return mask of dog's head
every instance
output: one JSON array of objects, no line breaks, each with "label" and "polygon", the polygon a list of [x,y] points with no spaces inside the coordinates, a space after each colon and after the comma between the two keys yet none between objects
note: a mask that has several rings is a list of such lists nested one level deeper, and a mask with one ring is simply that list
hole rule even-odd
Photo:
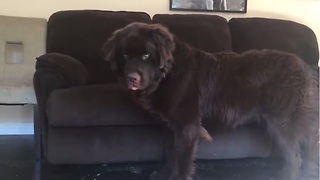
[{"label": "dog's head", "polygon": [[173,56],[172,54],[175,48],[173,36],[168,30],[168,29],[158,24],[132,23],[125,27],[114,32],[111,38],[104,44],[103,49],[105,55],[105,59],[110,62],[111,69],[117,72],[118,76],[123,80],[129,90],[151,91],[154,90],[169,71],[173,62]]}]

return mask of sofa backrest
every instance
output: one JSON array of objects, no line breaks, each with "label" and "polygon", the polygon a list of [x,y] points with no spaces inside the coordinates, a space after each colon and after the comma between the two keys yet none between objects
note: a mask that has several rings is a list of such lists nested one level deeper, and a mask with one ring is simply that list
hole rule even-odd
[{"label": "sofa backrest", "polygon": [[110,70],[108,63],[104,61],[100,51],[102,46],[115,30],[123,27],[132,22],[140,22],[151,23],[151,19],[148,14],[140,12],[115,12],[109,11],[87,10],[74,10],[70,11],[60,11],[52,15],[48,20],[47,37],[47,53],[55,52],[69,55],[77,59],[83,63],[87,69],[89,74],[89,84],[106,83],[111,83],[116,81],[116,78]]},{"label": "sofa backrest", "polygon": [[286,20],[271,19],[265,18],[234,18],[229,21],[229,25],[232,39],[232,46],[233,50],[240,53],[252,49],[273,49],[280,50],[296,54],[306,62],[313,66],[317,66],[319,58],[319,52],[317,40],[315,33],[308,27],[299,23]]},{"label": "sofa backrest", "polygon": [[152,17],[152,22],[161,24],[169,28],[170,32],[174,33],[178,38],[186,42],[192,46],[209,52],[232,51],[231,42],[231,38],[227,20],[225,18],[215,15],[186,14],[180,15],[176,14],[172,15],[164,14],[157,14]]},{"label": "sofa backrest", "polygon": [[319,59],[319,51],[316,37],[313,31],[306,26],[298,23],[289,21],[263,18],[233,18],[228,22],[225,18],[215,15],[185,14],[157,14],[153,16],[152,21],[148,14],[141,12],[108,11],[90,10],[74,10],[70,11],[60,11],[54,14],[49,18],[47,28],[47,53],[55,52],[69,55],[79,60],[87,68],[89,75],[89,84],[108,83],[116,82],[116,77],[111,71],[108,63],[103,60],[100,50],[103,45],[115,30],[123,27],[132,22],[157,23],[161,24],[169,28],[169,30],[182,40],[197,48],[210,52],[232,51],[241,52],[252,49],[275,49],[290,52],[298,55],[308,63],[316,67]]}]

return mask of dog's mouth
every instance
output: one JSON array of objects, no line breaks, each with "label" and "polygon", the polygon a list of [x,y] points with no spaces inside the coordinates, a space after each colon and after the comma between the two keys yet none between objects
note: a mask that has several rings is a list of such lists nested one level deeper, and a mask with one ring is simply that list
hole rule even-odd
[{"label": "dog's mouth", "polygon": [[128,82],[128,84],[127,85],[129,90],[133,90],[134,91],[139,90],[139,84],[135,83]]}]

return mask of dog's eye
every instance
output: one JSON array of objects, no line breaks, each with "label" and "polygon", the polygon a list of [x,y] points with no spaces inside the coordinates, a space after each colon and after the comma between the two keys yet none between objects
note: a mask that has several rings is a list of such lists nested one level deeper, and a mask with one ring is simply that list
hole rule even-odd
[{"label": "dog's eye", "polygon": [[125,60],[128,60],[128,55],[124,54],[123,56]]},{"label": "dog's eye", "polygon": [[146,54],[142,56],[142,60],[146,60],[151,56],[148,54]]}]

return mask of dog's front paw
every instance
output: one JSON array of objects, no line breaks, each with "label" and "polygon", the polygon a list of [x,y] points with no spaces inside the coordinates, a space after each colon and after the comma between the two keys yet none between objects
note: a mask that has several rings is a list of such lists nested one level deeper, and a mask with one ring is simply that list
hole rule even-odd
[{"label": "dog's front paw", "polygon": [[158,173],[158,171],[157,173],[156,171],[152,173],[150,180],[193,180],[193,178],[192,177],[188,177],[184,178],[180,176],[176,175],[171,176],[173,175],[171,175],[169,178],[169,175],[163,172]]},{"label": "dog's front paw", "polygon": [[151,174],[150,179],[151,180],[168,180],[169,175],[163,172],[159,172],[155,171]]},{"label": "dog's front paw", "polygon": [[193,180],[193,178],[192,177],[188,177],[184,178],[179,176],[173,176],[168,179],[169,180]]}]

